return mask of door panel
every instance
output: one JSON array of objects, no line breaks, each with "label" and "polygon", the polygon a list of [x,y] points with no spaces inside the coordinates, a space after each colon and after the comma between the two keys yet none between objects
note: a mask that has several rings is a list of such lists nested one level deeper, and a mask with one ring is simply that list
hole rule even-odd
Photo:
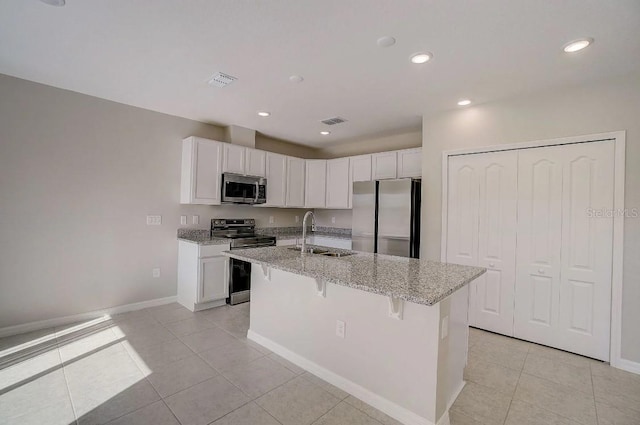
[{"label": "door panel", "polygon": [[229,258],[222,256],[206,258],[200,260],[200,289],[198,302],[205,302],[227,298],[229,294],[228,267]]},{"label": "door panel", "polygon": [[592,210],[606,210],[613,208],[614,141],[606,141],[522,150],[519,154],[518,234],[515,331],[517,337],[603,360],[609,360],[609,343],[613,222],[612,218],[597,218],[588,213]]},{"label": "door panel", "polygon": [[515,308],[514,335],[519,338],[553,346],[548,340],[551,329],[557,327],[559,295],[561,242],[562,180],[562,146],[521,150],[518,154],[518,176],[519,188],[518,192],[517,261],[517,275],[515,289]]},{"label": "door panel", "polygon": [[515,270],[517,187],[517,152],[513,151],[481,154],[479,186],[478,265],[487,268],[487,272],[477,280],[478,292],[476,318],[476,326],[495,332],[511,336],[513,335],[513,321]]},{"label": "door panel", "polygon": [[603,360],[609,360],[613,232],[613,217],[590,217],[589,210],[613,210],[614,169],[614,141],[598,142],[565,146],[564,152],[562,231],[562,250],[558,342],[557,347]]}]

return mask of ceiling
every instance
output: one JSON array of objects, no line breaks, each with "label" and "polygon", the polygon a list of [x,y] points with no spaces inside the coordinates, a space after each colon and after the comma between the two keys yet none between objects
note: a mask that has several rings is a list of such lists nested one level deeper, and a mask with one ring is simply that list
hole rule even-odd
[{"label": "ceiling", "polygon": [[[51,7],[37,0],[0,0],[0,73],[152,110],[211,123],[244,126],[274,137],[317,147],[380,133],[420,128],[421,115],[456,108],[456,101],[466,97],[480,103],[568,84],[577,84],[640,70],[640,0],[502,0],[480,1],[458,0],[261,0],[68,0],[65,7]],[[581,52],[567,55],[561,49],[565,43],[582,36],[594,37],[595,44]],[[224,89],[210,86],[206,82],[216,70],[239,78]],[[421,65],[412,64],[408,57],[419,50],[433,52],[433,60]],[[398,42],[392,47],[379,48],[375,41],[382,36],[394,36]],[[349,121],[329,128],[318,121],[338,115]],[[294,74],[304,77],[303,83],[290,83],[288,77]],[[271,117],[258,117],[259,110],[271,111]],[[331,130],[330,136],[320,136],[320,130]]]}]

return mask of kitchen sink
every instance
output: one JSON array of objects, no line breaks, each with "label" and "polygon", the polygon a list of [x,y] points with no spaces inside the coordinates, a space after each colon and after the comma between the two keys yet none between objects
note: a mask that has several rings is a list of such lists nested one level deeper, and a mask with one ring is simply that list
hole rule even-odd
[{"label": "kitchen sink", "polygon": [[[307,253],[314,254],[324,254],[329,252],[330,251],[326,249],[311,247],[309,247],[305,249],[306,254]],[[301,252],[301,247],[297,246],[299,247],[290,247],[287,249],[291,250],[294,250],[300,252]]]},{"label": "kitchen sink", "polygon": [[355,253],[353,252],[334,252],[331,251],[323,253],[320,254],[329,257],[334,257],[338,258],[352,255]]}]

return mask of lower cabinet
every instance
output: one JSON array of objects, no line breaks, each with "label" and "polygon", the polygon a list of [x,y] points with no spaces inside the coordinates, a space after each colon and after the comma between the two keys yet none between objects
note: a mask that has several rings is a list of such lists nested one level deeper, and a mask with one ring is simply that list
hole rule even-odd
[{"label": "lower cabinet", "polygon": [[191,242],[179,241],[178,264],[178,277],[177,300],[180,304],[192,311],[196,311],[218,306],[224,305],[229,294],[229,262],[228,257],[222,255],[222,252],[230,249],[229,244],[217,245],[200,245]]}]

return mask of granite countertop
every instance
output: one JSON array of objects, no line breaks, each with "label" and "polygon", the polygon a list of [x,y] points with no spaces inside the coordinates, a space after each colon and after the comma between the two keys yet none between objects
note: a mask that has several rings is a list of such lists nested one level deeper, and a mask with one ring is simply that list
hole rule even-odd
[{"label": "granite countertop", "polygon": [[435,304],[484,273],[486,268],[465,266],[434,261],[360,252],[344,257],[329,257],[317,254],[302,254],[287,247],[266,247],[228,251],[223,254],[234,258],[317,279],[332,283],[382,295],[394,297],[419,304],[428,305]]},{"label": "granite countertop", "polygon": [[195,243],[201,245],[221,245],[230,244],[230,240],[225,238],[213,237],[210,236],[210,231],[202,229],[178,229],[178,233],[177,237],[179,241],[180,240]]},{"label": "granite countertop", "polygon": [[[210,231],[206,229],[201,229],[179,228],[177,234],[177,239],[202,245],[222,245],[230,243],[229,239],[210,236]],[[278,239],[290,239],[302,237],[302,227],[276,227],[274,228],[264,228],[256,229],[256,234],[261,235],[274,236]],[[307,234],[308,237],[314,236],[321,236],[351,240],[351,229],[328,228],[320,227],[315,232],[309,231]]]}]

